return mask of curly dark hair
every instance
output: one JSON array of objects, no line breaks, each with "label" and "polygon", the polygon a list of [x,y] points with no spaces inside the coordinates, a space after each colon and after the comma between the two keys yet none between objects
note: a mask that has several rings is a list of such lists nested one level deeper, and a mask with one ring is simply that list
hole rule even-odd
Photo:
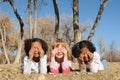
[{"label": "curly dark hair", "polygon": [[76,58],[78,58],[80,54],[80,50],[85,47],[87,47],[88,48],[90,52],[94,53],[96,50],[95,45],[94,47],[93,43],[87,40],[82,40],[84,41],[81,41],[75,44],[72,48],[72,55]]},{"label": "curly dark hair", "polygon": [[26,39],[24,42],[24,49],[27,56],[29,56],[29,52],[31,48],[32,43],[35,42],[40,42],[45,53],[46,54],[48,50],[48,46],[46,42],[43,40],[38,38],[35,38],[31,39]]}]

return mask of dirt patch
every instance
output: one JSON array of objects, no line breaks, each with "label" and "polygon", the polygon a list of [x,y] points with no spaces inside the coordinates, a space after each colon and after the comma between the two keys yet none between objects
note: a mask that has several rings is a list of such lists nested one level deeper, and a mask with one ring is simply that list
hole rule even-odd
[{"label": "dirt patch", "polygon": [[[78,71],[72,71],[68,74],[60,74],[56,75],[50,74],[38,74],[34,73],[30,74],[22,74],[22,72],[20,68],[21,64],[9,64],[11,65],[4,64],[6,65],[0,64],[0,80],[120,80],[120,62],[111,62],[110,64],[109,62],[107,69],[103,71],[99,71],[98,73],[86,72],[81,73]],[[77,69],[78,68],[78,64],[76,63],[74,63],[72,64],[73,68]]]}]

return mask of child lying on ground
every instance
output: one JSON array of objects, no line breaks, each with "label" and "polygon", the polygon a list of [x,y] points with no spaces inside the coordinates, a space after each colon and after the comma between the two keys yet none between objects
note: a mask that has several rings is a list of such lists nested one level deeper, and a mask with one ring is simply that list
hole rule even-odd
[{"label": "child lying on ground", "polygon": [[34,39],[26,39],[25,41],[25,45],[24,50],[25,48],[26,56],[24,57],[24,61],[23,72],[24,74],[28,73],[29,75],[31,72],[40,73],[47,73],[47,57],[46,52],[47,54],[48,47],[45,41],[41,39],[37,38],[32,38]]},{"label": "child lying on ground", "polygon": [[52,43],[51,48],[50,46],[49,56],[50,62],[49,60],[50,66],[50,72],[54,74],[63,73],[65,74],[70,72],[71,62],[71,51],[69,46],[67,42],[61,39],[57,39],[56,41]]},{"label": "child lying on ground", "polygon": [[[82,40],[84,41],[81,41],[75,44],[72,48],[72,53],[75,58],[77,58],[79,65],[81,73],[82,72],[87,72],[85,71],[94,72],[98,72],[100,70],[104,70],[105,68],[105,67],[102,63],[100,59],[100,55],[96,52],[95,53],[96,49],[93,44],[92,42],[86,40]],[[107,62],[104,60],[105,61],[103,61],[106,66]]]}]

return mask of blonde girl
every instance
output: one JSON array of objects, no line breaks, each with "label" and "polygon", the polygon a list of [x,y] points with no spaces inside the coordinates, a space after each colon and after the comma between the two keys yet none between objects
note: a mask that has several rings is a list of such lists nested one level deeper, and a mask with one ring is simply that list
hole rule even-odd
[{"label": "blonde girl", "polygon": [[50,72],[54,74],[62,73],[66,73],[65,74],[70,72],[71,62],[71,50],[67,42],[62,39],[57,39],[55,42],[54,41],[50,47],[49,52],[49,62]]}]

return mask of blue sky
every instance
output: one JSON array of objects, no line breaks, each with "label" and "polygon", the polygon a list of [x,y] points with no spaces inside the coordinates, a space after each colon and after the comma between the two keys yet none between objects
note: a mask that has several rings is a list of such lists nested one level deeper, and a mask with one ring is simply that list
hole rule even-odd
[{"label": "blue sky", "polygon": [[[120,18],[120,9],[119,11],[120,5],[120,0],[109,0],[107,5],[104,10],[99,24],[94,36],[93,39],[94,44],[97,45],[96,41],[97,41],[99,37],[103,37],[105,41],[106,44],[108,44],[112,41],[115,41],[116,43],[117,48],[120,49],[120,36],[118,36],[120,33],[120,22],[119,24]],[[79,21],[80,23],[84,23],[89,20],[90,20],[92,24],[91,25],[92,27],[95,20],[99,9],[100,3],[100,1],[98,0],[79,0]],[[63,14],[72,15],[72,0],[58,0],[59,10],[61,16]],[[54,16],[54,11],[53,7],[52,0],[46,0],[44,1],[48,2],[47,6],[39,6],[39,17],[52,16]],[[22,18],[27,18],[28,16],[27,6],[26,3],[27,5],[27,0],[15,0],[15,3],[17,7],[18,11]],[[0,12],[4,14],[8,14],[7,15],[15,20],[16,20],[16,18],[11,7],[8,3],[0,3]],[[90,32],[88,32],[87,37],[89,33]]]}]

